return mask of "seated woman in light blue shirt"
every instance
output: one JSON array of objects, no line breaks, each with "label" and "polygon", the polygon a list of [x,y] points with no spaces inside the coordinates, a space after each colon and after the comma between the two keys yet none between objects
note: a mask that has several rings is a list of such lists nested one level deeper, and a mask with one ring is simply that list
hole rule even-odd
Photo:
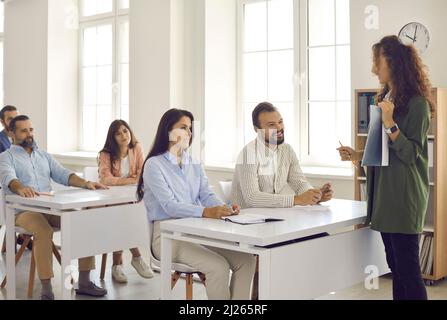
[{"label": "seated woman in light blue shirt", "polygon": [[[138,193],[139,201],[143,200],[147,211],[149,222],[154,224],[152,239],[152,250],[155,257],[160,259],[160,221],[190,217],[219,219],[223,217],[239,213],[240,208],[237,204],[229,208],[211,190],[201,163],[193,160],[187,151],[192,143],[192,125],[194,118],[190,112],[177,109],[171,109],[164,114],[160,122],[152,149],[146,159],[138,186]],[[254,255],[178,241],[174,241],[172,247],[172,261],[189,265],[204,274],[206,278],[206,290],[210,300],[249,299],[251,282],[255,271],[255,260]],[[230,269],[232,273],[232,278],[230,282]]]}]

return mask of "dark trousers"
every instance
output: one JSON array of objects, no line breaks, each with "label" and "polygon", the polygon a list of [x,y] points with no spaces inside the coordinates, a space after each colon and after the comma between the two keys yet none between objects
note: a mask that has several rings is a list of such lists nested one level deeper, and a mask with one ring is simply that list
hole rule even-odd
[{"label": "dark trousers", "polygon": [[392,272],[393,280],[393,296],[394,300],[427,300],[427,292],[422,278],[419,257],[419,235],[415,234],[414,235],[391,233],[381,233],[385,247],[387,263]]}]

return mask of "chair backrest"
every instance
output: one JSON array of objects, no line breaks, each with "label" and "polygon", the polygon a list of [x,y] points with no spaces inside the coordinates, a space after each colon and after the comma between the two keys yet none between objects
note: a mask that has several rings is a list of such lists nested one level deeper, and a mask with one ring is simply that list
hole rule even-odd
[{"label": "chair backrest", "polygon": [[220,181],[219,183],[224,199],[223,199],[226,204],[229,204],[231,201],[231,197],[232,181]]},{"label": "chair backrest", "polygon": [[97,167],[85,167],[84,170],[84,179],[90,181],[95,182],[99,182],[99,168]]}]

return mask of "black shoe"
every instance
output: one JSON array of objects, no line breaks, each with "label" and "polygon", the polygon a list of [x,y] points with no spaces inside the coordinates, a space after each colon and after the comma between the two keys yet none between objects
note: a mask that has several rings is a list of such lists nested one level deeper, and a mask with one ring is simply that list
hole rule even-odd
[{"label": "black shoe", "polygon": [[79,288],[75,290],[77,295],[85,295],[95,297],[102,297],[106,295],[107,294],[107,290],[103,288],[97,286],[92,282],[91,281],[86,284],[88,285],[80,285],[79,283]]}]

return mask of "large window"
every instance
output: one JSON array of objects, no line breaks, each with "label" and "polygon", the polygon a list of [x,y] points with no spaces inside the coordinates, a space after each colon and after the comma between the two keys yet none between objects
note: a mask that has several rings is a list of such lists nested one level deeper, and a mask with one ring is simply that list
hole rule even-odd
[{"label": "large window", "polygon": [[255,137],[250,114],[256,104],[265,100],[270,101],[278,107],[285,121],[287,142],[298,152],[302,163],[307,166],[319,166],[346,167],[340,161],[335,150],[339,140],[348,146],[351,142],[350,21],[349,0],[240,0],[240,48],[239,53],[240,59],[239,112],[244,128],[246,144]]},{"label": "large window", "polygon": [[81,151],[98,151],[104,143],[109,125],[115,119],[128,120],[129,116],[129,22],[128,18],[129,0],[80,0],[80,110],[80,114],[82,126],[81,141]]}]

